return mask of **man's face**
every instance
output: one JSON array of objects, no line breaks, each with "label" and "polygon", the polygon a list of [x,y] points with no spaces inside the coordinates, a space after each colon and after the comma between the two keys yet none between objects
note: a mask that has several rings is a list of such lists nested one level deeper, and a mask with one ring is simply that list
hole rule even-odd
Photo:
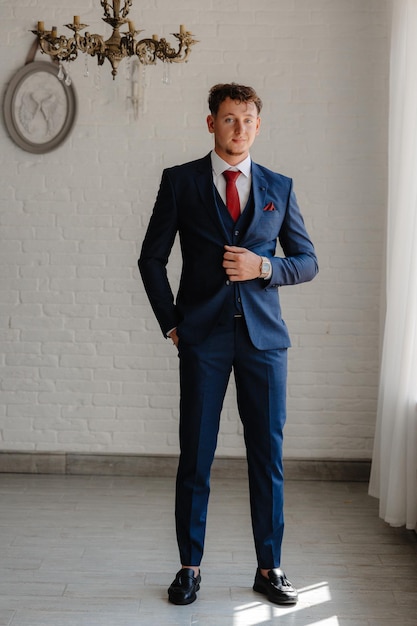
[{"label": "man's face", "polygon": [[220,104],[218,112],[216,116],[210,115],[207,118],[208,131],[214,135],[215,143],[215,151],[220,157],[231,165],[235,165],[243,160],[248,156],[250,148],[259,132],[260,122],[256,106],[253,102],[237,102],[228,98]]}]

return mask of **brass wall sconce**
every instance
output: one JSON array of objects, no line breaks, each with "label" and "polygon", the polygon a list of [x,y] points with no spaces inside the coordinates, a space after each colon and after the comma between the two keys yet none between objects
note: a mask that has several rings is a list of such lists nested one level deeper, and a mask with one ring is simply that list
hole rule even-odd
[{"label": "brass wall sconce", "polygon": [[[172,35],[178,40],[178,48],[174,49],[164,38],[160,39],[157,35],[137,41],[135,37],[144,30],[136,30],[133,21],[129,20],[128,16],[133,0],[124,0],[123,8],[120,7],[122,0],[99,0],[104,12],[103,21],[112,27],[113,31],[109,39],[105,40],[103,36],[98,34],[80,33],[89,26],[80,22],[80,16],[74,16],[72,23],[65,26],[74,32],[70,38],[58,34],[56,25],[49,31],[45,29],[43,20],[38,22],[37,29],[32,31],[37,37],[42,52],[61,62],[75,60],[80,52],[97,57],[98,65],[103,65],[105,58],[111,63],[113,80],[117,74],[119,64],[124,58],[137,57],[140,63],[144,65],[154,64],[159,60],[165,63],[181,63],[187,61],[191,51],[191,47],[196,43],[191,32],[187,31],[184,25],[180,25],[179,32]],[[121,27],[125,25],[129,28],[126,32],[120,32]]]}]

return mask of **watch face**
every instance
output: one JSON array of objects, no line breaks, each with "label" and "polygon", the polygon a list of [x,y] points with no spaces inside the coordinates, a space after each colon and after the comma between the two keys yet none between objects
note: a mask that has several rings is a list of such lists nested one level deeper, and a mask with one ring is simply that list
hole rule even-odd
[{"label": "watch face", "polygon": [[26,65],[18,71],[9,84],[4,101],[4,119],[11,138],[24,150],[35,153],[45,153],[57,147],[66,139],[75,122],[76,112],[76,99],[74,89],[58,79],[58,67],[52,62],[33,62]]}]

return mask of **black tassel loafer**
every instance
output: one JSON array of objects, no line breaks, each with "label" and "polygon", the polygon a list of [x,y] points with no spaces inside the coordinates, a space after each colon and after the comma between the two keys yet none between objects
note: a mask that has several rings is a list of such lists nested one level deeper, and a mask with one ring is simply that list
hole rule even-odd
[{"label": "black tassel loafer", "polygon": [[253,590],[267,596],[269,601],[278,604],[285,605],[296,604],[298,599],[298,594],[296,590],[289,580],[286,577],[284,572],[279,568],[269,570],[267,579],[263,576],[258,568],[256,573]]},{"label": "black tassel loafer", "polygon": [[200,588],[201,577],[199,573],[196,577],[194,574],[194,570],[190,568],[183,568],[177,573],[175,578],[168,590],[169,601],[174,604],[179,605],[188,605],[195,601],[197,597],[196,593]]}]

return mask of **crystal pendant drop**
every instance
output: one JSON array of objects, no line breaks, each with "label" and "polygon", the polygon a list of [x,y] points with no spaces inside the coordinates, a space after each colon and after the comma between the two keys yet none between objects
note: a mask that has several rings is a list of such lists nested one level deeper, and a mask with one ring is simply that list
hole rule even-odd
[{"label": "crystal pendant drop", "polygon": [[59,63],[59,69],[57,77],[61,82],[64,78],[64,71],[63,66],[61,60]]},{"label": "crystal pendant drop", "polygon": [[65,84],[69,87],[71,84],[72,82],[69,71],[67,68],[66,73]]},{"label": "crystal pendant drop", "polygon": [[168,62],[164,62],[163,65],[163,75],[162,80],[163,84],[168,85],[169,85],[171,81],[170,76],[170,63]]}]

